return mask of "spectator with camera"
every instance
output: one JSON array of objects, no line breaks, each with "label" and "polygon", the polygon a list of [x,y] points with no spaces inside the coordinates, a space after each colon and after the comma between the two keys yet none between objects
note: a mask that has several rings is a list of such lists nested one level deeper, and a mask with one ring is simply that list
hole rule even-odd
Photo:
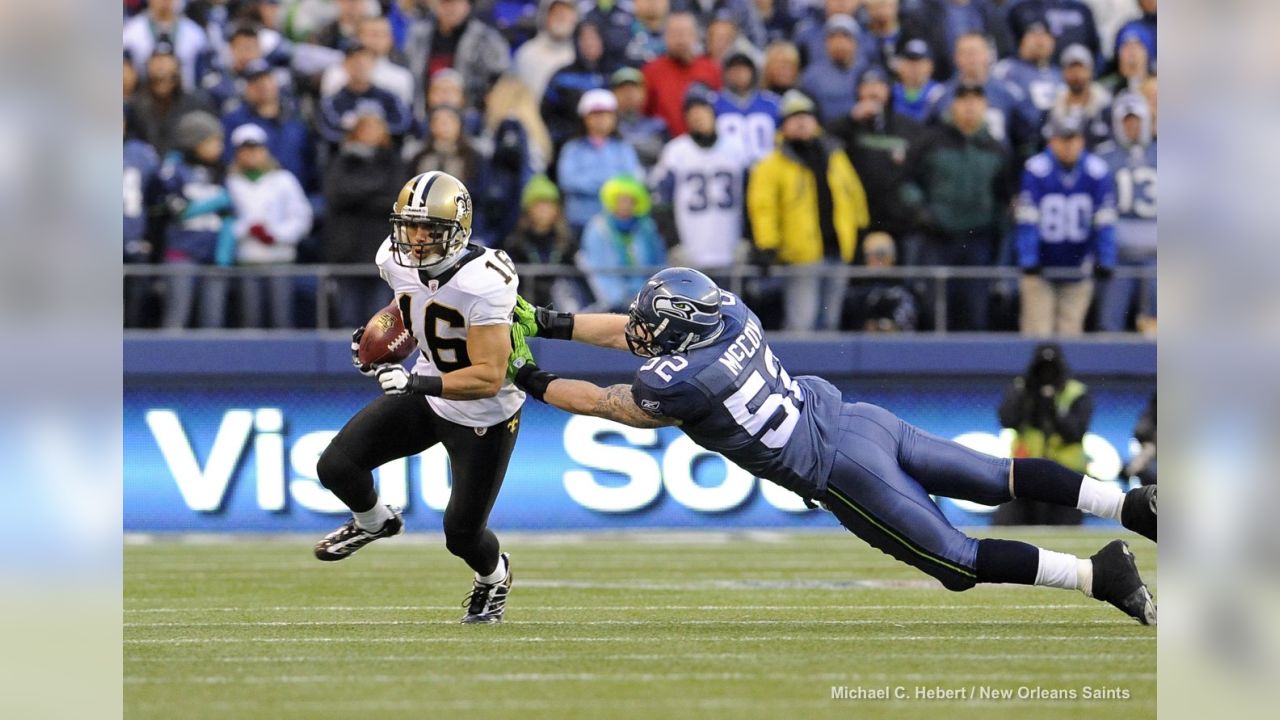
[{"label": "spectator with camera", "polygon": [[[1026,371],[1014,379],[1006,390],[998,412],[1001,426],[1015,431],[1010,452],[1013,458],[1047,458],[1083,475],[1089,461],[1082,442],[1092,419],[1093,402],[1086,385],[1072,376],[1060,346],[1054,343],[1042,343],[1035,348]],[[998,508],[992,523],[1004,525],[1079,525],[1082,515],[1077,509],[1022,499],[1017,499]]]}]

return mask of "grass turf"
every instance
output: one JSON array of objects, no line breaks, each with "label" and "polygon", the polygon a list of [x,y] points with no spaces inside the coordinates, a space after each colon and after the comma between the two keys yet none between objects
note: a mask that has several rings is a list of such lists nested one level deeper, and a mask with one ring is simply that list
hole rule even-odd
[{"label": "grass turf", "polygon": [[[504,534],[516,579],[504,625],[457,625],[471,573],[432,536],[406,536],[376,543],[339,564],[313,560],[309,538],[251,538],[207,543],[135,538],[125,548],[125,716],[129,718],[301,718],[497,716],[516,718],[808,718],[830,713],[840,717],[1131,718],[1155,717],[1155,631],[1073,591],[989,585],[954,594],[843,532],[547,536]],[[1086,557],[1116,534],[1081,531],[1003,531],[999,534]],[[1155,545],[1127,536],[1149,584],[1155,580]],[[887,690],[891,699],[833,699],[833,687],[864,693]],[[942,700],[916,696],[931,689],[965,693],[963,699]],[[983,689],[1012,692],[1012,699],[982,697]],[[1103,699],[1087,699],[1085,689],[1106,690]],[[1053,691],[1076,697],[1048,699]]]}]

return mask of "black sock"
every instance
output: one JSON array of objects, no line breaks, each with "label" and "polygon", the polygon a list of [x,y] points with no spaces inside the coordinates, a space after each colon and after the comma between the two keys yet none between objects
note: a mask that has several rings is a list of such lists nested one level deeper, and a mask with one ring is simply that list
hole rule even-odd
[{"label": "black sock", "polygon": [[1013,492],[1015,497],[1042,501],[1070,508],[1077,507],[1083,474],[1069,469],[1053,461],[1037,458],[1013,459]]},{"label": "black sock", "polygon": [[1037,576],[1039,564],[1039,548],[1023,542],[994,539],[980,539],[978,543],[976,566],[977,583],[1004,583],[1034,585]]}]

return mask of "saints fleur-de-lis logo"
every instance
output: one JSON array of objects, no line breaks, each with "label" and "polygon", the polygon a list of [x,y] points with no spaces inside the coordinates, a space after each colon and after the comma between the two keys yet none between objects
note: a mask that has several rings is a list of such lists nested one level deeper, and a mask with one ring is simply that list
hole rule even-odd
[{"label": "saints fleur-de-lis logo", "polygon": [[464,192],[457,195],[456,202],[456,206],[457,210],[455,219],[459,221],[472,213],[472,201],[469,193]]}]

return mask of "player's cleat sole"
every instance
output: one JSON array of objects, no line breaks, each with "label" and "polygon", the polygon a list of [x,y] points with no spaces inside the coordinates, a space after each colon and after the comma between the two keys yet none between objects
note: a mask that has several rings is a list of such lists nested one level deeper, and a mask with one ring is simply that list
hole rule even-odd
[{"label": "player's cleat sole", "polygon": [[1113,540],[1090,558],[1093,566],[1092,596],[1097,599],[1106,601],[1145,625],[1156,625],[1156,607],[1154,599],[1139,574],[1134,557],[1127,544],[1121,540]]},{"label": "player's cleat sole", "polygon": [[499,560],[506,565],[507,575],[500,583],[486,584],[475,581],[471,592],[464,602],[467,612],[461,620],[461,624],[492,624],[502,622],[509,592],[512,585],[512,574],[510,561],[508,553],[502,553]]},{"label": "player's cleat sole", "polygon": [[392,515],[377,532],[370,532],[359,527],[353,518],[349,520],[341,527],[324,537],[314,548],[315,556],[321,561],[337,561],[349,557],[361,548],[378,539],[395,536],[404,532],[404,524],[400,509],[388,505]]},{"label": "player's cleat sole", "polygon": [[1124,497],[1121,512],[1121,523],[1124,527],[1153,541],[1157,541],[1157,485],[1148,485],[1130,490]]}]

